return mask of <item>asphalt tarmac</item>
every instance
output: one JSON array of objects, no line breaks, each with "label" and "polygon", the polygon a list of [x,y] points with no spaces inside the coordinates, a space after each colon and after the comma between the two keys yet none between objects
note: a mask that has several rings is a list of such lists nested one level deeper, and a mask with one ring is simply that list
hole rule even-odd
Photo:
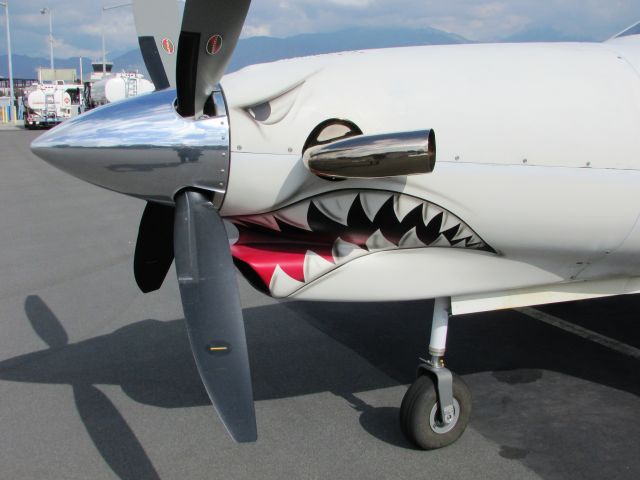
[{"label": "asphalt tarmac", "polygon": [[132,258],[143,202],[94,187],[59,172],[32,155],[27,146],[40,132],[0,130],[0,478],[5,479],[321,479],[640,479],[640,359],[632,354],[640,347],[639,296],[628,296],[543,307],[542,311],[632,347],[624,353],[514,310],[461,316],[452,320],[449,337],[448,366],[466,379],[475,399],[470,427],[456,444],[439,451],[419,452],[402,437],[397,420],[401,399],[415,372],[417,357],[425,353],[433,302],[357,304],[277,302],[257,292],[240,279],[255,394],[259,440],[256,444],[234,445],[210,405],[191,356],[173,270],[161,290],[145,296],[138,291],[132,275]]}]

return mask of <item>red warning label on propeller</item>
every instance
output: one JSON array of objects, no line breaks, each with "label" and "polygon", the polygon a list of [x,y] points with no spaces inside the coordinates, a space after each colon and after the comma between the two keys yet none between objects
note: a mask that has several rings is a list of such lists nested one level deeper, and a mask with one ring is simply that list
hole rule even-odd
[{"label": "red warning label on propeller", "polygon": [[173,54],[175,50],[175,48],[173,42],[168,38],[163,38],[162,43],[162,47],[165,51],[165,52],[169,54]]},{"label": "red warning label on propeller", "polygon": [[207,54],[212,55],[217,54],[220,50],[222,46],[222,35],[216,34],[210,37],[207,42],[206,46],[206,50]]}]

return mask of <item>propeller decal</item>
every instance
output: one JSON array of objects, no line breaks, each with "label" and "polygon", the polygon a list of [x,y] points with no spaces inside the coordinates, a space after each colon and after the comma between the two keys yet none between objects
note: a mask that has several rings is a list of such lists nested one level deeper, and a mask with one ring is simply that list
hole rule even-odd
[{"label": "propeller decal", "polygon": [[216,34],[209,37],[206,46],[206,52],[210,55],[214,55],[218,53],[222,47],[222,42],[223,40],[221,35]]},{"label": "propeller decal", "polygon": [[165,52],[170,55],[174,53],[175,49],[174,44],[169,38],[163,38],[162,43],[162,47]]}]

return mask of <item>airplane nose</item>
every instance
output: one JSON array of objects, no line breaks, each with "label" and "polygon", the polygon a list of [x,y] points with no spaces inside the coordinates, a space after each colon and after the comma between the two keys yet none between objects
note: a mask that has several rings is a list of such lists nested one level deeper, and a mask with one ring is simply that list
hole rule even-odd
[{"label": "airplane nose", "polygon": [[34,140],[30,146],[33,153],[57,168],[88,182],[114,191],[156,202],[172,203],[176,193],[185,188],[198,188],[223,195],[226,190],[229,168],[229,130],[227,116],[221,116],[197,121],[179,116],[174,109],[175,90],[165,90],[100,107],[61,124]]}]

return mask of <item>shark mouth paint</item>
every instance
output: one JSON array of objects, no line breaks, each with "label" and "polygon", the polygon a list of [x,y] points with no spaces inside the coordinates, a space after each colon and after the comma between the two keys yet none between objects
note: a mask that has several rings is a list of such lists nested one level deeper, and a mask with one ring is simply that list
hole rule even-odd
[{"label": "shark mouth paint", "polygon": [[250,216],[230,217],[225,219],[237,228],[237,232],[229,232],[232,239],[231,249],[236,265],[254,286],[277,298],[286,297],[326,274],[357,258],[381,251],[437,247],[470,249],[495,253],[474,231],[457,216],[437,205],[415,197],[394,192],[343,190],[320,195],[270,213]]}]

